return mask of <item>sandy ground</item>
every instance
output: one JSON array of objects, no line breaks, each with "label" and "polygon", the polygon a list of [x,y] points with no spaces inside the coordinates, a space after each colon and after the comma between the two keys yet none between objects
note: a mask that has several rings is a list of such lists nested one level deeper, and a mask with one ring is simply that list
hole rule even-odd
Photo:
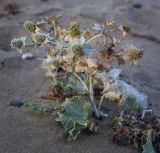
[{"label": "sandy ground", "polygon": [[[64,134],[63,129],[55,123],[53,117],[37,115],[23,108],[15,108],[8,105],[9,101],[15,99],[20,99],[26,101],[30,100],[35,101],[41,101],[40,96],[47,94],[49,82],[44,75],[43,70],[37,69],[42,63],[36,59],[30,60],[22,60],[19,54],[10,48],[10,40],[16,36],[20,36],[24,34],[22,26],[23,22],[27,19],[38,20],[54,13],[60,13],[64,16],[61,23],[62,26],[67,26],[70,21],[71,20],[76,18],[82,25],[87,26],[94,22],[103,22],[103,20],[114,17],[120,22],[129,25],[133,32],[138,32],[144,36],[151,36],[156,39],[151,40],[144,38],[129,36],[129,40],[139,47],[144,49],[144,56],[139,66],[133,67],[125,66],[123,74],[125,80],[139,89],[139,90],[147,93],[149,98],[149,102],[152,106],[154,114],[160,116],[160,80],[160,30],[159,31],[160,24],[159,20],[160,14],[160,0],[110,0],[49,0],[45,2],[38,0],[17,0],[15,1],[19,6],[20,13],[13,16],[7,15],[3,8],[6,2],[5,0],[0,0],[0,60],[5,60],[5,65],[3,68],[0,64],[0,147],[0,153],[83,153],[132,153],[137,152],[131,147],[122,147],[111,143],[111,131],[109,127],[110,119],[103,121],[100,125],[100,130],[98,134],[94,135],[90,135],[82,134],[75,142],[67,143]],[[109,112],[110,116],[114,111],[114,107]],[[139,3],[140,7],[136,8]]]}]

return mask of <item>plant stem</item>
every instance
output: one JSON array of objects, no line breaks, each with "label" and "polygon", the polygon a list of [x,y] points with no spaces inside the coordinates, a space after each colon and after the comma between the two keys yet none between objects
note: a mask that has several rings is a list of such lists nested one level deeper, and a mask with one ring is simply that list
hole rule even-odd
[{"label": "plant stem", "polygon": [[99,117],[99,112],[97,108],[96,104],[94,100],[94,96],[93,85],[93,79],[92,75],[89,74],[89,89],[84,82],[78,74],[74,72],[70,71],[68,71],[74,74],[82,84],[86,90],[89,94],[90,101],[93,107],[93,109],[95,113],[96,116]]},{"label": "plant stem", "polygon": [[54,32],[55,38],[57,36],[56,27],[56,23],[54,22],[53,24]]},{"label": "plant stem", "polygon": [[78,79],[82,84],[86,90],[88,93],[89,91],[89,90],[85,83],[84,82],[78,74],[74,72],[72,72]]},{"label": "plant stem", "polygon": [[95,103],[94,98],[93,84],[93,80],[92,75],[89,74],[89,93],[90,101],[92,105],[96,116],[99,117],[99,113],[97,112],[99,112]]},{"label": "plant stem", "polygon": [[99,112],[104,98],[104,95],[102,95],[102,96],[99,103],[98,108]]},{"label": "plant stem", "polygon": [[97,38],[103,35],[102,33],[101,33],[97,35],[88,40],[86,43],[88,43]]},{"label": "plant stem", "polygon": [[50,43],[61,47],[63,46],[52,41],[48,40],[47,43]]},{"label": "plant stem", "polygon": [[29,44],[25,45],[25,48],[33,48],[34,46],[34,44]]}]

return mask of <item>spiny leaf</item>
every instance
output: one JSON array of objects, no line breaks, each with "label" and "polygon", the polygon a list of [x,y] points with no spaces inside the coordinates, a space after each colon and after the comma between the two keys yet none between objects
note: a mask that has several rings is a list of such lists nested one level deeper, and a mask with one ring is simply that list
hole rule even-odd
[{"label": "spiny leaf", "polygon": [[[77,79],[73,74],[69,73],[68,72],[65,78],[57,78],[55,82],[54,80],[52,87],[54,88],[55,87],[60,89],[64,89],[62,90],[65,91],[69,90],[75,93],[75,94],[79,94],[82,95],[86,93],[86,91],[81,83]],[[82,74],[81,77],[83,79],[86,84],[87,84],[87,78],[85,74]]]},{"label": "spiny leaf", "polygon": [[43,107],[39,104],[31,102],[28,102],[24,104],[25,107],[30,109],[38,113],[43,113],[44,111],[44,107]]},{"label": "spiny leaf", "polygon": [[[83,97],[79,96],[76,96],[70,99],[66,99],[64,103],[63,103],[59,106],[56,109],[56,116],[57,114],[56,121],[57,121],[61,122],[65,129],[65,130],[68,134],[68,141],[75,140],[82,130],[86,128],[89,120],[88,120],[92,113],[93,112],[91,104]],[[62,110],[63,108],[63,111],[59,111]]]}]

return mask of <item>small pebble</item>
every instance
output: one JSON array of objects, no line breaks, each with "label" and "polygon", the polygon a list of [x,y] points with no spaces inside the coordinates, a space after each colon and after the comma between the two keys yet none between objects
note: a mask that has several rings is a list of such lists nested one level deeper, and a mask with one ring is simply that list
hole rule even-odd
[{"label": "small pebble", "polygon": [[20,107],[24,105],[24,102],[20,100],[13,100],[9,102],[10,107],[11,106]]},{"label": "small pebble", "polygon": [[34,57],[34,55],[32,53],[28,52],[27,52],[22,55],[22,59],[33,59]]},{"label": "small pebble", "polygon": [[138,3],[137,3],[132,6],[137,9],[138,9],[142,8],[142,4]]},{"label": "small pebble", "polygon": [[5,60],[4,59],[0,59],[0,68],[3,67],[5,67]]}]

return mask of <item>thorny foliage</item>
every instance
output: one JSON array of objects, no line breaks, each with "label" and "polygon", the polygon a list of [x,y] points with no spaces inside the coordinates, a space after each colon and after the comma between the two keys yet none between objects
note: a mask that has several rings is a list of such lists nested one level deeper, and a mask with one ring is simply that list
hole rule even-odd
[{"label": "thorny foliage", "polygon": [[[118,65],[122,65],[126,63],[137,64],[139,60],[143,55],[143,51],[141,49],[137,49],[135,46],[127,44],[125,40],[128,31],[126,26],[118,24],[113,20],[109,20],[105,22],[101,25],[99,24],[95,24],[90,28],[86,29],[82,29],[79,24],[75,21],[71,22],[68,28],[65,29],[59,26],[60,15],[54,15],[50,16],[44,20],[36,22],[30,21],[25,21],[24,26],[25,31],[31,34],[31,38],[24,37],[16,38],[11,41],[11,46],[20,52],[23,50],[33,49],[37,49],[41,47],[47,46],[48,50],[46,52],[47,55],[45,59],[43,59],[42,66],[44,68],[47,77],[52,77],[53,79],[52,89],[55,96],[60,97],[60,95],[65,95],[61,100],[66,98],[78,95],[85,95],[82,97],[88,97],[96,117],[105,117],[109,116],[101,111],[101,105],[104,99],[108,99],[112,101],[118,101],[120,104],[127,100],[126,99],[121,92],[119,85],[115,82],[107,72],[107,71],[111,69],[114,63]],[[95,102],[95,89],[98,89],[99,93],[99,103],[98,108]]]},{"label": "thorny foliage", "polygon": [[95,122],[91,120],[91,118],[93,110],[91,104],[85,98],[85,97],[78,96],[74,96],[74,97],[70,99],[66,98],[65,102],[59,106],[55,108],[57,110],[58,108],[58,111],[56,111],[56,121],[58,121],[62,123],[65,129],[65,130],[68,134],[68,141],[75,140],[80,133],[83,129],[87,129],[94,133],[98,130],[97,129]]}]

